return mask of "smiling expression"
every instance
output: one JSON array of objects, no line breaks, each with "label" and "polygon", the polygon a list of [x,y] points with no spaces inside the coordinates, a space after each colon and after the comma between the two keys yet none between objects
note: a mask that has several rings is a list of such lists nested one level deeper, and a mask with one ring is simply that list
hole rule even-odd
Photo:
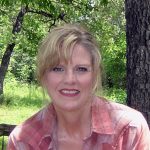
[{"label": "smiling expression", "polygon": [[46,90],[51,98],[55,108],[63,110],[71,111],[85,107],[87,104],[91,103],[92,98],[93,78],[93,70],[90,53],[82,46],[80,45],[76,45],[73,50],[72,53],[71,57],[67,63],[61,60],[59,64],[59,65],[56,66],[46,71],[45,76],[45,82],[44,82]]}]

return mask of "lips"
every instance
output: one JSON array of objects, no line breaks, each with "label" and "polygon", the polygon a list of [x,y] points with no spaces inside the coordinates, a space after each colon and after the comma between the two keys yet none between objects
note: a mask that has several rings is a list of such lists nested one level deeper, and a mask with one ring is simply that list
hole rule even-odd
[{"label": "lips", "polygon": [[71,97],[76,96],[80,93],[80,91],[75,89],[63,89],[61,90],[60,91],[60,92],[62,95]]}]

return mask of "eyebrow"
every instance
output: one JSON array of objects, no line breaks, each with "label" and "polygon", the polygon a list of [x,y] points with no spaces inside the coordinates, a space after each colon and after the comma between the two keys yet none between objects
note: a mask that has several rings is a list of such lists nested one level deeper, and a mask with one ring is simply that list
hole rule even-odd
[{"label": "eyebrow", "polygon": [[[87,64],[85,63],[80,63],[82,64],[77,64],[74,66],[83,66],[92,67],[92,64],[88,63]],[[56,65],[62,65],[62,66],[66,64],[61,62],[58,64]]]},{"label": "eyebrow", "polygon": [[88,64],[78,64],[74,66],[83,66],[88,67],[92,67],[92,65]]}]

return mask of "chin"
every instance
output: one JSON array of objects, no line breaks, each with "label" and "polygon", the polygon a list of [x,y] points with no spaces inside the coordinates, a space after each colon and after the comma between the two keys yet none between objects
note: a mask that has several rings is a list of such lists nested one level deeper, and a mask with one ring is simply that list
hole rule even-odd
[{"label": "chin", "polygon": [[[77,105],[69,104],[71,105],[68,104],[64,106],[58,106],[59,108],[59,110],[66,112],[66,111],[71,112],[80,110],[80,109],[84,107],[80,105],[75,104]],[[57,107],[57,106],[56,105],[56,107]]]}]

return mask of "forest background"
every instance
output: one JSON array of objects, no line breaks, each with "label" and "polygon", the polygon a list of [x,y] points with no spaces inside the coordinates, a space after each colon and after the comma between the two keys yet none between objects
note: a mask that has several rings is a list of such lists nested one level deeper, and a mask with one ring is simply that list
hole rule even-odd
[{"label": "forest background", "polygon": [[[103,60],[103,95],[108,99],[126,104],[126,52],[125,17],[124,0],[110,0],[109,2],[106,0],[34,0],[1,0],[0,15],[0,63],[3,59],[6,51],[11,45],[11,51],[9,51],[10,59],[7,59],[8,69],[5,65],[6,72],[3,84],[3,91],[0,97],[0,123],[18,124],[36,112],[49,101],[47,96],[43,92],[38,84],[35,76],[36,66],[36,56],[39,44],[45,35],[55,26],[62,23],[69,23],[78,22],[87,26],[96,38],[100,46],[100,50]],[[22,17],[17,21],[22,13]],[[2,76],[1,72],[0,76]]]}]

